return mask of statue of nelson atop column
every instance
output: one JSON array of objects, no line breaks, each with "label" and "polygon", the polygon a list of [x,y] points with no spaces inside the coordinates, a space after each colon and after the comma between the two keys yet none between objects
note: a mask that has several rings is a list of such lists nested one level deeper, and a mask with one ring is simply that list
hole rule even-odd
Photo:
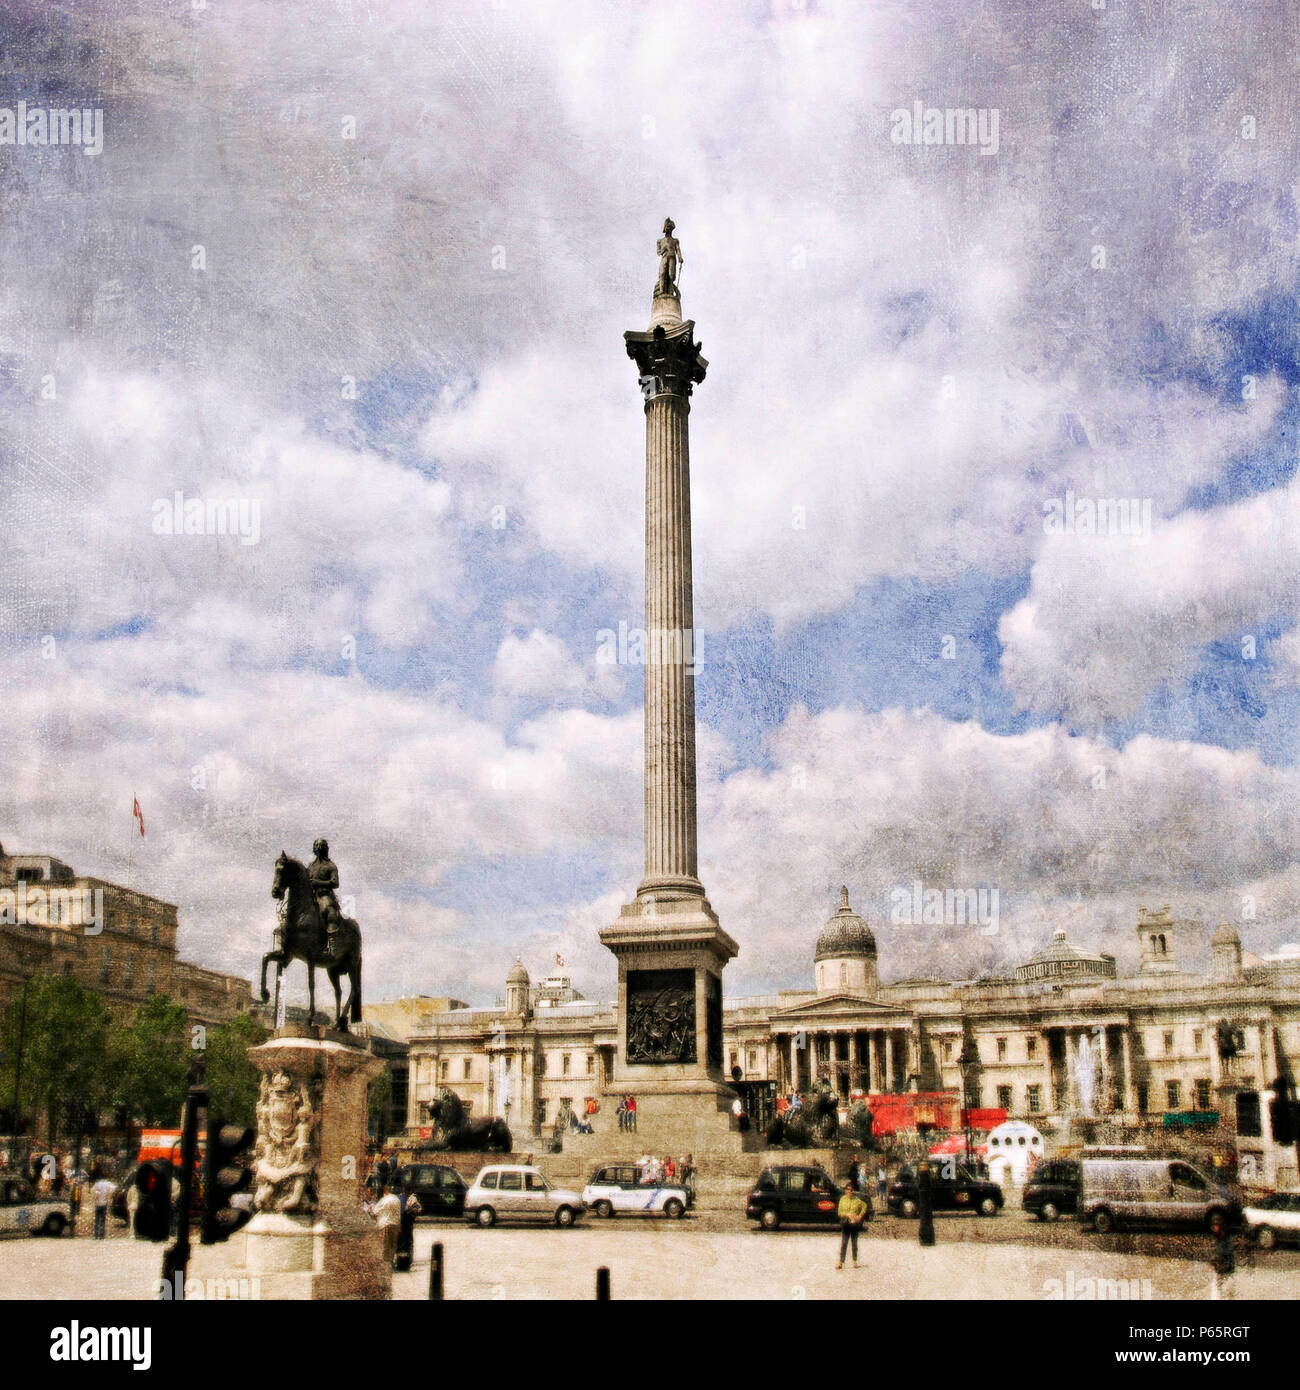
[{"label": "statue of nelson atop column", "polygon": [[684,262],[679,242],[672,234],[675,228],[675,224],[670,217],[664,221],[663,234],[658,240],[656,249],[660,259],[658,279],[655,288],[655,294],[679,297],[678,281],[681,268]]}]

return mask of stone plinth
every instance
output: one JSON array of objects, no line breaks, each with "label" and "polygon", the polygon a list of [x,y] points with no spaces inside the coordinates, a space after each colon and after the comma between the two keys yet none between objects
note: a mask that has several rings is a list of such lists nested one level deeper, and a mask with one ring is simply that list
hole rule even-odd
[{"label": "stone plinth", "polygon": [[740,1151],[744,1144],[729,1110],[736,1094],[724,1083],[721,970],[738,949],[703,897],[685,896],[663,900],[641,897],[624,907],[617,922],[600,933],[600,940],[618,958],[618,1039],[615,1067],[605,1094],[604,1114],[612,1116],[623,1093],[636,1095],[639,1137],[654,1150],[716,1154]]},{"label": "stone plinth", "polygon": [[253,1220],[225,1246],[203,1251],[202,1265],[239,1259],[239,1268],[222,1271],[228,1277],[257,1279],[263,1299],[385,1299],[391,1297],[392,1270],[384,1258],[382,1235],[372,1219],[361,1210],[368,1086],[384,1064],[349,1035],[300,1028],[282,1030],[248,1054],[262,1075],[258,1111]]}]

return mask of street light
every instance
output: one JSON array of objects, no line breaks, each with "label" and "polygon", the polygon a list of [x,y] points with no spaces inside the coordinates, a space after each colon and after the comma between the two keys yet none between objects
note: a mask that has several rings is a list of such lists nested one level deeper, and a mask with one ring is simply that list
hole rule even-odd
[{"label": "street light", "polygon": [[961,1116],[964,1132],[966,1165],[971,1165],[971,1133],[969,1119],[968,1073],[978,1067],[980,1059],[978,1049],[973,1040],[968,1036],[963,1041],[961,1052],[956,1062],[961,1078]]}]

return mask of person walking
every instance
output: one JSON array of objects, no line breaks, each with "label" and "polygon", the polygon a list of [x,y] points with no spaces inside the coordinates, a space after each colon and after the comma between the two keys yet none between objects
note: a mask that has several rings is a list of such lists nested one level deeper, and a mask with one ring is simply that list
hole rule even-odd
[{"label": "person walking", "polygon": [[115,1190],[115,1184],[102,1173],[92,1187],[94,1209],[93,1238],[98,1239],[106,1239],[108,1207]]},{"label": "person walking", "polygon": [[882,1157],[878,1162],[876,1175],[877,1189],[879,1199],[882,1203],[886,1200],[888,1181],[886,1160]]},{"label": "person walking", "polygon": [[374,1207],[373,1214],[382,1233],[384,1242],[384,1258],[391,1266],[396,1258],[402,1218],[402,1207],[401,1200],[390,1184],[384,1183],[383,1194]]},{"label": "person walking", "polygon": [[629,1094],[627,1098],[629,1130],[634,1133],[637,1132],[637,1103],[634,1095]]},{"label": "person walking", "polygon": [[845,1255],[851,1244],[854,1267],[858,1267],[858,1248],[860,1231],[868,1210],[854,1183],[850,1182],[841,1196],[837,1207],[841,1236],[839,1258],[836,1269],[842,1269]]},{"label": "person walking", "polygon": [[689,1154],[679,1163],[679,1180],[690,1196],[693,1202],[695,1195],[695,1169],[693,1161],[693,1155]]},{"label": "person walking", "polygon": [[623,1096],[620,1100],[617,1113],[619,1132],[627,1132],[627,1097]]},{"label": "person walking", "polygon": [[422,1209],[414,1192],[411,1178],[406,1178],[400,1198],[400,1213],[399,1234],[395,1250],[394,1268],[399,1272],[409,1271],[413,1260],[413,1242],[415,1221]]}]

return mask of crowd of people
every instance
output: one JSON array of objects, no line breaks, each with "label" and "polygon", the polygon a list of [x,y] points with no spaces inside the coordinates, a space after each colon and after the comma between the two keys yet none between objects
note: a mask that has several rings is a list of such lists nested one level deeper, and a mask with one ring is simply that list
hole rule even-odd
[{"label": "crowd of people", "polygon": [[667,1156],[659,1158],[647,1153],[636,1162],[637,1182],[649,1186],[680,1185],[693,1195],[696,1172],[693,1156],[689,1154],[679,1160]]}]

